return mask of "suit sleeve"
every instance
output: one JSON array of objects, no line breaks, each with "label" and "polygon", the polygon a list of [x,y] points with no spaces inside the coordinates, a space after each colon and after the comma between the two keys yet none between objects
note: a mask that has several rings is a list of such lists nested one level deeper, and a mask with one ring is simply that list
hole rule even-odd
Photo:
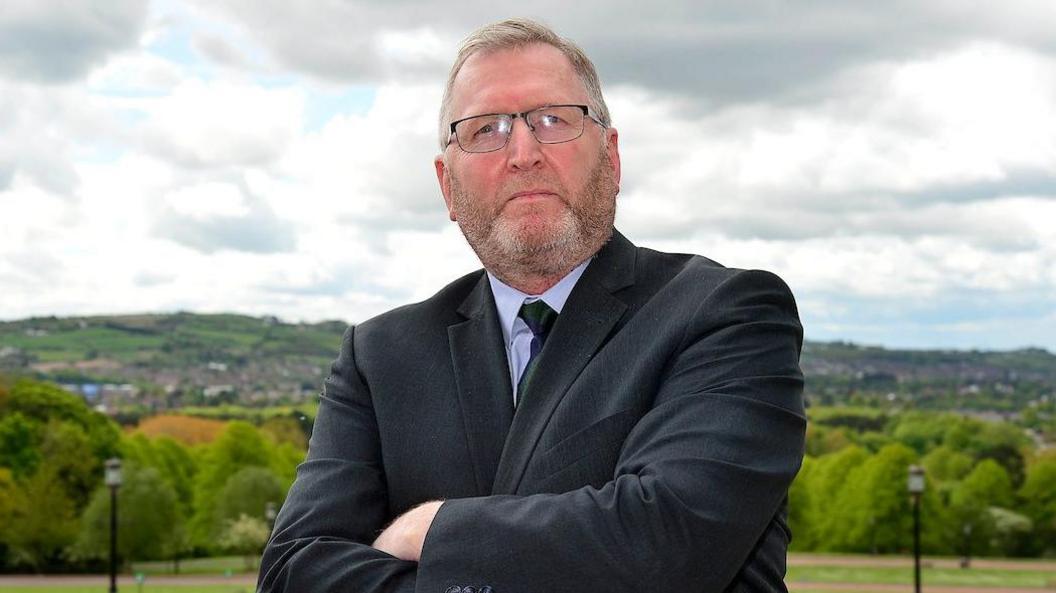
[{"label": "suit sleeve", "polygon": [[417,578],[417,593],[442,593],[453,585],[490,586],[497,593],[549,591],[604,591],[608,593],[651,591],[722,592],[736,575],[778,511],[802,460],[805,424],[802,402],[802,376],[797,363],[803,335],[792,296],[785,283],[771,273],[739,272],[703,296],[664,375],[651,409],[635,425],[622,447],[612,480],[599,488],[589,486],[561,494],[497,496],[449,500],[440,509],[427,535]]},{"label": "suit sleeve", "polygon": [[387,495],[382,468],[377,425],[369,393],[356,368],[353,345],[354,327],[345,332],[340,352],[326,381],[305,462],[298,467],[297,477],[277,518],[273,534],[262,557],[258,587],[258,593],[300,592],[385,593],[414,591],[416,563],[403,561],[370,546],[387,519]]}]

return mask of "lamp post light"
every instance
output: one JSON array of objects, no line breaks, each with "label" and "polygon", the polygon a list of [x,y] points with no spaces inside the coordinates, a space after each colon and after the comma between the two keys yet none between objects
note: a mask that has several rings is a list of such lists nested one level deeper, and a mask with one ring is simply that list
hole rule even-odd
[{"label": "lamp post light", "polygon": [[972,523],[965,523],[962,528],[964,539],[964,555],[960,562],[961,568],[966,569],[970,567],[971,539],[972,527]]},{"label": "lamp post light", "polygon": [[921,593],[920,538],[920,504],[921,496],[925,488],[925,479],[923,467],[913,465],[908,468],[908,490],[912,497],[914,530],[913,540],[914,554],[914,589],[915,593]]},{"label": "lamp post light", "polygon": [[122,484],[121,461],[115,457],[105,461],[105,483],[110,489],[111,502],[110,509],[110,582],[109,593],[117,593],[116,577],[117,573],[117,496],[118,490]]}]

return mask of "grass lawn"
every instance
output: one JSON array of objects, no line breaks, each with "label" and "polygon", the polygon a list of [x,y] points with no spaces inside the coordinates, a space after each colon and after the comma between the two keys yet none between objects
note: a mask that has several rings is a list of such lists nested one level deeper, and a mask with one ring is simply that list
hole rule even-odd
[{"label": "grass lawn", "polygon": [[[922,585],[952,585],[988,587],[1032,587],[1043,588],[1056,586],[1056,571],[1025,571],[997,569],[922,568]],[[786,581],[790,583],[830,582],[839,583],[912,584],[913,578],[912,568],[896,567],[801,566],[788,566]]]}]

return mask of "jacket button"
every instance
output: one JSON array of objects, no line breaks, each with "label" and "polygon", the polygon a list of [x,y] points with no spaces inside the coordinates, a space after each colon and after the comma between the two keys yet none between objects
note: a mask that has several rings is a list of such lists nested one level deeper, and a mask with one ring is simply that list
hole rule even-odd
[{"label": "jacket button", "polygon": [[463,592],[462,588],[456,585],[452,586],[445,590],[445,593],[463,593]]},{"label": "jacket button", "polygon": [[474,587],[470,586],[466,586],[462,588],[462,593],[477,593],[477,591]]},{"label": "jacket button", "polygon": [[478,590],[478,593],[494,593],[492,587],[485,585]]}]

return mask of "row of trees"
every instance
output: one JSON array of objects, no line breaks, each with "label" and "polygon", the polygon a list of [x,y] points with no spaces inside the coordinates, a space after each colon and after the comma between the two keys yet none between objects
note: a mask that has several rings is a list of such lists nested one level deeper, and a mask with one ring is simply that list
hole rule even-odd
[{"label": "row of trees", "polygon": [[280,505],[304,454],[304,439],[296,419],[272,419],[263,428],[239,421],[226,423],[213,441],[192,446],[166,436],[149,438],[140,432],[123,432],[107,417],[89,409],[80,398],[48,384],[24,380],[0,386],[0,570],[71,570],[96,566],[109,550],[110,493],[102,486],[103,462],[110,457],[122,457],[124,480],[119,492],[119,553],[124,560],[176,559],[192,555],[254,551],[268,534],[265,513],[268,504]]},{"label": "row of trees", "polygon": [[912,514],[907,487],[908,466],[918,464],[925,468],[927,486],[922,499],[922,545],[926,553],[1016,556],[1035,556],[1056,554],[1056,450],[1037,451],[1027,436],[1010,423],[983,422],[953,414],[906,412],[895,414],[866,410],[833,408],[812,410],[812,421],[808,436],[808,454],[790,493],[790,522],[794,532],[793,549],[805,551],[891,553],[911,550]]},{"label": "row of trees", "polygon": [[[235,551],[255,553],[269,532],[264,509],[281,503],[305,451],[305,425],[302,415],[262,418],[258,422],[207,420],[175,416],[150,418],[133,431],[123,431],[112,421],[91,409],[79,398],[49,384],[22,380],[0,386],[0,570],[73,570],[99,567],[108,550],[109,494],[102,485],[103,461],[114,456],[124,459],[124,483],[120,490],[119,552],[124,560],[170,559]],[[929,482],[923,498],[924,546],[928,553],[1029,556],[1056,553],[1056,451],[1040,451],[1020,428],[1008,423],[981,422],[954,414],[815,407],[810,410],[806,461],[790,492],[790,522],[794,531],[793,549],[807,551],[892,553],[910,550],[911,512],[906,486],[908,465],[921,464]]]}]

